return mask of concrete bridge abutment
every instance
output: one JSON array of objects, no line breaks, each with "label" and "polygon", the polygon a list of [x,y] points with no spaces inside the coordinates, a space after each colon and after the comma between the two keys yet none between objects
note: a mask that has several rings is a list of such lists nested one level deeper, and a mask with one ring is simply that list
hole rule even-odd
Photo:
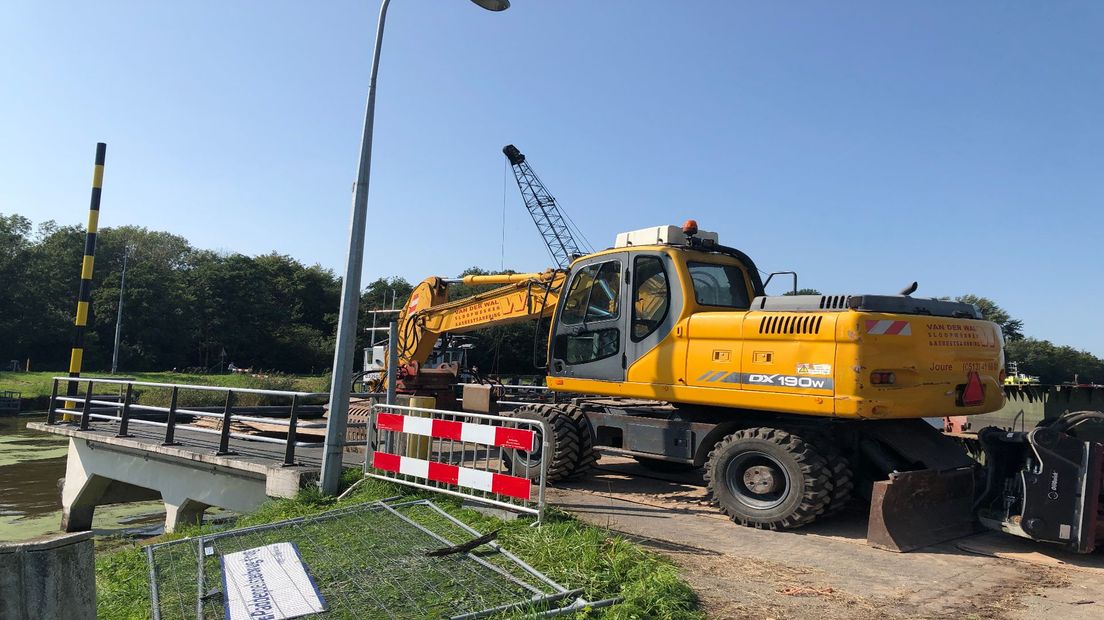
[{"label": "concrete bridge abutment", "polygon": [[270,497],[293,497],[304,484],[317,479],[317,469],[301,467],[284,467],[234,459],[230,456],[202,454],[172,446],[128,445],[134,442],[124,438],[98,436],[93,439],[70,435],[66,475],[62,484],[62,529],[68,532],[85,531],[91,529],[96,506],[109,504],[162,499],[166,512],[165,530],[170,533],[185,524],[199,523],[205,510],[211,506],[241,513],[251,512]]}]

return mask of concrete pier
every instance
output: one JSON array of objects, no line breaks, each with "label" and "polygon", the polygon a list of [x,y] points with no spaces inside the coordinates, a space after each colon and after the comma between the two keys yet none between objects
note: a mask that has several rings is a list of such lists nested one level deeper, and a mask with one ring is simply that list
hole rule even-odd
[{"label": "concrete pier", "polygon": [[42,618],[68,618],[76,620],[92,620],[96,618],[96,597],[94,552],[91,532],[54,536],[14,543],[0,543],[0,618],[7,620],[32,620]]},{"label": "concrete pier", "polygon": [[[250,512],[270,497],[292,497],[304,486],[318,479],[321,461],[321,447],[299,447],[295,466],[282,466],[283,446],[238,439],[231,440],[231,454],[215,455],[218,436],[178,428],[174,445],[163,445],[163,433],[158,428],[132,427],[128,437],[115,437],[116,423],[98,423],[84,431],[70,424],[53,425],[34,423],[27,428],[69,437],[68,461],[62,492],[63,516],[62,529],[68,532],[90,530],[96,505],[162,499],[166,510],[166,531],[173,531],[182,524],[198,522],[207,508],[214,506],[237,512]],[[348,467],[359,467],[364,456],[348,453]]]}]

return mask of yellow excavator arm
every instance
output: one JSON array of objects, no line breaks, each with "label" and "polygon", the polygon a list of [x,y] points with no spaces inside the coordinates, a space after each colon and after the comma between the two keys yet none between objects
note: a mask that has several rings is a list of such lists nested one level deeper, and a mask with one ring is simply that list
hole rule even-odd
[{"label": "yellow excavator arm", "polygon": [[[416,287],[399,315],[398,356],[400,369],[413,361],[420,365],[428,359],[439,336],[446,332],[461,333],[501,325],[551,316],[556,306],[566,275],[562,270],[549,270],[542,273],[531,273],[488,275],[470,275],[452,281],[437,277],[429,277]],[[449,301],[447,292],[448,284],[461,283],[474,286],[499,284],[503,286],[465,298]]]}]

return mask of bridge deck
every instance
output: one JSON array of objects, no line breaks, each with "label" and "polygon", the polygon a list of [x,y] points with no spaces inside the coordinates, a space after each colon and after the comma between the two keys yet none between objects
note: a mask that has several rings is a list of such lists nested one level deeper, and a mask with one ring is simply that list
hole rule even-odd
[{"label": "bridge deck", "polygon": [[[78,531],[90,528],[95,505],[162,498],[166,507],[166,530],[171,531],[182,522],[195,522],[206,507],[215,506],[238,512],[247,512],[256,508],[268,497],[292,497],[304,486],[316,481],[320,473],[323,450],[321,442],[295,446],[295,465],[284,467],[285,445],[235,437],[230,437],[228,454],[218,455],[219,435],[196,431],[182,424],[176,426],[173,445],[164,445],[165,428],[132,422],[127,437],[117,437],[119,425],[117,421],[96,418],[85,431],[74,423],[31,423],[29,429],[70,437],[69,458],[62,495],[64,530]],[[364,454],[347,451],[342,458],[346,467],[362,468]]]},{"label": "bridge deck", "polygon": [[[165,428],[131,423],[126,437],[117,437],[119,421],[97,419],[90,422],[88,431],[81,431],[77,422],[52,425],[41,423],[28,424],[29,429],[118,446],[152,452],[262,473],[266,468],[283,463],[285,449],[284,445],[231,437],[229,443],[229,454],[217,457],[219,435],[195,430],[181,424],[176,426],[173,445],[164,446]],[[320,468],[322,459],[322,442],[312,443],[306,445],[300,444],[295,448],[295,462],[297,467],[316,470]],[[363,466],[363,453],[346,451],[343,460],[346,467]]]}]

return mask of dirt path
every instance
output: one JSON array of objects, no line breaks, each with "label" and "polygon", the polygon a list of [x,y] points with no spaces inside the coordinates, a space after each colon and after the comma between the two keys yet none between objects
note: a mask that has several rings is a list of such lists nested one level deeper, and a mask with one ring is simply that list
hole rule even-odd
[{"label": "dirt path", "polygon": [[[815,618],[819,620],[882,618],[961,618],[1012,619],[1027,618],[1096,619],[1104,617],[1104,555],[1076,556],[997,534],[984,534],[902,555],[865,546],[866,520],[862,505],[831,520],[791,532],[764,532],[736,525],[707,505],[699,474],[663,476],[661,480],[632,461],[604,457],[599,474],[583,482],[564,485],[550,491],[550,501],[589,522],[628,534],[676,561],[712,618]],[[993,552],[1019,559],[993,558]]]}]

